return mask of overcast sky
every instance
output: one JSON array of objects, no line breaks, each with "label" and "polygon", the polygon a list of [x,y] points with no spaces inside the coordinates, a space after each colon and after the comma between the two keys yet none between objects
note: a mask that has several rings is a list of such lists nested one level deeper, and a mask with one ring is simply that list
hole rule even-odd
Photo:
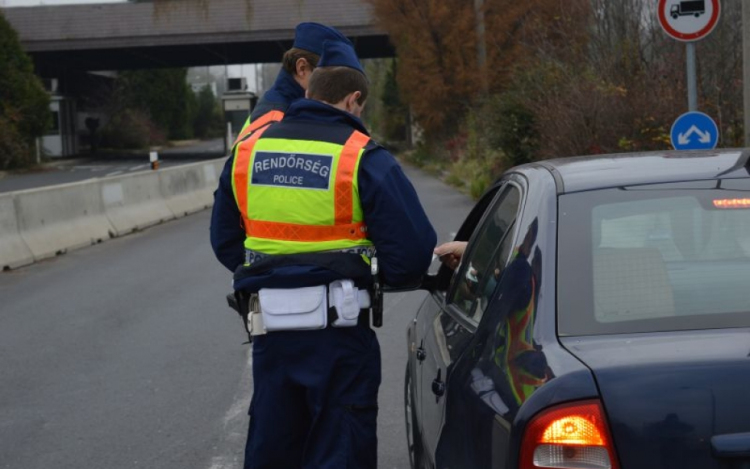
[{"label": "overcast sky", "polygon": [[39,5],[45,5],[49,6],[53,5],[91,3],[121,3],[128,0],[0,0],[0,7],[28,6]]}]

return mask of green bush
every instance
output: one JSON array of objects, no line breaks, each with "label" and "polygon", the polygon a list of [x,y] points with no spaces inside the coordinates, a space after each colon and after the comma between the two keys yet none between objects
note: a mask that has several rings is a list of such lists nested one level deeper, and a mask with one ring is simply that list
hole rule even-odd
[{"label": "green bush", "polygon": [[465,158],[452,164],[445,179],[445,182],[454,186],[466,193],[476,200],[482,195],[497,177],[490,162],[483,160]]},{"label": "green bush", "polygon": [[413,150],[404,152],[401,155],[404,160],[418,167],[423,167],[427,164],[434,163],[438,160],[441,159],[434,145],[431,145],[423,141],[419,141]]},{"label": "green bush", "polygon": [[490,143],[501,149],[508,158],[510,166],[514,166],[531,162],[535,160],[539,145],[538,135],[535,129],[535,121],[533,113],[525,107],[509,92],[500,96],[497,100],[497,108],[495,114],[497,126],[495,132],[491,133]]},{"label": "green bush", "polygon": [[102,147],[115,149],[144,149],[157,142],[152,141],[152,125],[147,115],[142,112],[129,109],[112,117],[111,119],[101,132],[100,139],[100,144]]},{"label": "green bush", "polygon": [[34,163],[33,151],[21,136],[15,126],[10,123],[7,119],[0,117],[0,170],[24,167],[29,166]]},{"label": "green bush", "polygon": [[[455,186],[466,192],[475,199],[479,198],[493,182],[510,166],[523,163],[523,153],[517,153],[512,159],[506,152],[505,144],[512,141],[508,135],[519,129],[514,123],[514,118],[504,115],[509,110],[498,95],[487,99],[468,111],[462,125],[463,132],[445,142],[446,149],[450,152],[452,163],[449,168],[446,182]],[[508,144],[507,148],[513,151],[513,146]]]}]

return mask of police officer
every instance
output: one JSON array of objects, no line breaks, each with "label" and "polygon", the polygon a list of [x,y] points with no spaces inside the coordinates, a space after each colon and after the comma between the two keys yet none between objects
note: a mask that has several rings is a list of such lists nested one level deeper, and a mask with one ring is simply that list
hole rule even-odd
[{"label": "police officer", "polygon": [[318,23],[307,22],[298,24],[295,30],[295,37],[293,45],[284,55],[282,61],[282,67],[273,86],[264,94],[246,121],[238,136],[237,142],[257,128],[269,122],[281,120],[284,113],[292,102],[304,97],[309,77],[317,64],[325,40],[335,40],[350,43],[348,39],[335,29]]},{"label": "police officer", "polygon": [[362,312],[350,327],[334,327],[341,320],[337,303],[325,326],[304,330],[275,330],[253,337],[253,393],[244,468],[365,468],[377,468],[377,394],[381,379],[380,351],[378,341],[366,318],[367,294],[361,294],[369,279],[361,277],[357,265],[369,266],[375,256],[384,282],[393,285],[409,284],[420,278],[429,266],[437,237],[421,206],[414,189],[391,154],[371,139],[359,118],[368,94],[367,80],[352,47],[344,41],[327,41],[319,63],[309,82],[308,97],[291,104],[281,122],[259,128],[240,143],[224,169],[215,198],[211,228],[211,242],[218,259],[235,274],[235,288],[259,293],[262,316],[316,310],[317,297],[310,293],[321,287],[330,303],[334,286],[353,279]]}]

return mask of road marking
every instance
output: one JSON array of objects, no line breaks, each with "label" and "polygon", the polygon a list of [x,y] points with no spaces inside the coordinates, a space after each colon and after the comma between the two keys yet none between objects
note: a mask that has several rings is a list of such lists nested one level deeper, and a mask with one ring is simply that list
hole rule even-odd
[{"label": "road marking", "polygon": [[123,173],[123,171],[117,171],[109,173],[108,173],[104,176],[106,177],[110,177],[118,175]]},{"label": "road marking", "polygon": [[[237,448],[242,448],[246,438],[246,434],[233,429],[239,428],[247,429],[246,423],[248,403],[248,392],[252,398],[252,388],[250,384],[252,376],[252,345],[247,350],[247,364],[244,368],[240,378],[239,389],[235,396],[233,403],[223,417],[224,437],[216,449],[220,452],[225,453],[212,457],[208,469],[242,469],[244,454],[237,453]],[[242,423],[237,426],[237,419],[242,419]]]},{"label": "road marking", "polygon": [[[224,426],[226,426],[240,415],[247,415],[247,404],[246,399],[242,392],[238,392],[235,397],[235,401],[225,415],[223,420]],[[252,360],[252,347],[248,347],[247,365],[244,369],[241,378],[241,389],[243,383],[247,383],[251,380]],[[252,389],[250,392],[250,398],[252,398]]]},{"label": "road marking", "polygon": [[83,170],[100,171],[109,168],[109,166],[95,165],[78,165],[72,167],[72,170]]},{"label": "road marking", "polygon": [[151,165],[147,164],[144,164],[140,165],[134,166],[128,169],[128,171],[136,171],[142,169],[148,168]]},{"label": "road marking", "polygon": [[237,469],[241,467],[240,463],[237,457],[223,456],[213,457],[211,463],[210,469]]}]

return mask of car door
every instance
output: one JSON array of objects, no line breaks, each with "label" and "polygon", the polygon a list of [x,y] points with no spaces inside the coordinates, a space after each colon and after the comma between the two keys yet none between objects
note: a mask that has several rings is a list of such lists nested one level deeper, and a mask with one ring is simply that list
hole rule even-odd
[{"label": "car door", "polygon": [[515,220],[521,203],[522,195],[521,187],[515,183],[505,181],[486,197],[477,207],[486,208],[479,213],[472,212],[459,233],[458,240],[462,233],[473,232],[459,267],[452,273],[446,273],[444,268],[439,274],[438,282],[441,286],[441,278],[449,278],[448,282],[442,282],[443,290],[435,295],[434,314],[424,314],[421,329],[420,346],[424,359],[420,367],[420,414],[424,451],[428,459],[434,463],[444,423],[446,396],[450,391],[447,385],[453,366],[471,341],[492,294],[496,281],[496,272],[503,267],[510,255],[511,241],[503,242],[513,237]]}]

